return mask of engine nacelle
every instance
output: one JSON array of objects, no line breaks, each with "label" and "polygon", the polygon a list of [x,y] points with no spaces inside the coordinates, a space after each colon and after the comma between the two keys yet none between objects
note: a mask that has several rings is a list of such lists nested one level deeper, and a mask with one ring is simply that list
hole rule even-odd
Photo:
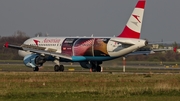
[{"label": "engine nacelle", "polygon": [[28,67],[29,67],[33,68],[38,66],[39,67],[43,65],[44,62],[45,64],[45,60],[46,61],[44,57],[36,54],[32,54],[25,56],[23,60],[24,64]]},{"label": "engine nacelle", "polygon": [[81,66],[82,67],[86,69],[90,69],[92,66],[92,64],[88,62],[79,62]]}]

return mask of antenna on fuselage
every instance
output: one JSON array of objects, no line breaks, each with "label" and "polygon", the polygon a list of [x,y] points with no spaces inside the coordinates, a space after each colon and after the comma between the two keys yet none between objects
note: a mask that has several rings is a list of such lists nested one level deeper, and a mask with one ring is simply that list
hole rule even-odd
[{"label": "antenna on fuselage", "polygon": [[94,37],[93,33],[91,36],[92,37]]},{"label": "antenna on fuselage", "polygon": [[45,36],[48,37],[50,35],[46,32]]}]

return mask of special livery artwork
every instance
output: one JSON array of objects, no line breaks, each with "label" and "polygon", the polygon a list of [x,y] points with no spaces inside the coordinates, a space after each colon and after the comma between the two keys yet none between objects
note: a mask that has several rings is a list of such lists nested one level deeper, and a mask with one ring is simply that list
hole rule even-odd
[{"label": "special livery artwork", "polygon": [[61,49],[63,54],[67,54],[73,56],[109,56],[108,52],[107,51],[107,44],[110,39],[111,38],[67,38],[63,41]]}]

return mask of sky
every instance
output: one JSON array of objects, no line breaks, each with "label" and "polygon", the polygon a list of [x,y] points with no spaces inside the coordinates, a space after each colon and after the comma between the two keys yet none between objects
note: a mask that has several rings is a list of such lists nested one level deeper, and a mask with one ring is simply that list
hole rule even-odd
[{"label": "sky", "polygon": [[[40,32],[44,34],[47,33],[51,36],[91,36],[92,34],[95,36],[110,36],[119,35],[123,29],[127,22],[138,0],[0,0],[0,36],[10,36],[14,34],[18,30],[25,32],[29,36],[34,38],[35,34]],[[141,38],[150,40],[151,41],[175,41],[180,42],[180,10],[180,0],[147,0],[146,5],[144,19],[142,27]]]}]

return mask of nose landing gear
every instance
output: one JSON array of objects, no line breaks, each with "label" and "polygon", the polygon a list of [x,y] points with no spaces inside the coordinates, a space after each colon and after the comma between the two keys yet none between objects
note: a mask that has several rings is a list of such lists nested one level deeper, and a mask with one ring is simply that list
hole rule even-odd
[{"label": "nose landing gear", "polygon": [[33,68],[33,71],[39,71],[39,67],[37,66]]}]

